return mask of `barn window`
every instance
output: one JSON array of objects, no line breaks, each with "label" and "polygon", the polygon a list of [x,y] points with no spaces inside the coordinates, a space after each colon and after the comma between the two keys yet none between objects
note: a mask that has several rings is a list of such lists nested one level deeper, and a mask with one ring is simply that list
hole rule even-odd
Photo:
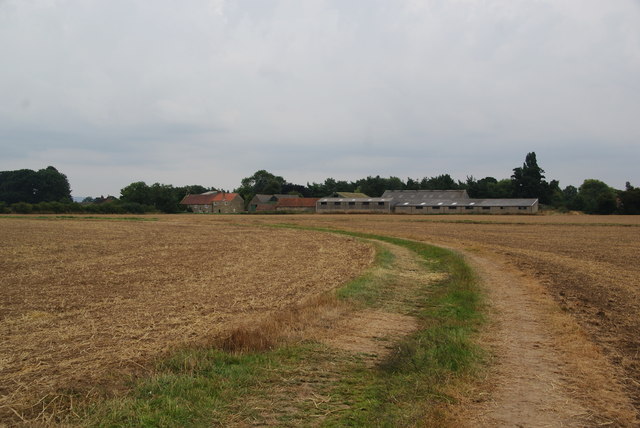
[{"label": "barn window", "polygon": [[[433,206],[432,209],[437,210],[441,209],[440,208],[440,206]],[[418,208],[417,206],[416,208]]]},{"label": "barn window", "polygon": [[517,208],[520,210],[525,210],[528,208],[525,206],[521,206]]},{"label": "barn window", "polygon": [[369,202],[363,202],[362,205],[365,206],[369,206]]},{"label": "barn window", "polygon": [[474,208],[472,206],[468,206],[464,208],[467,210],[470,210]]},{"label": "barn window", "polygon": [[327,202],[321,202],[320,205],[327,205]]},{"label": "barn window", "polygon": [[355,202],[348,202],[349,207],[350,206],[354,206],[355,204]]},{"label": "barn window", "polygon": [[458,208],[455,206],[449,206],[449,208],[448,206],[449,210],[455,210]]},{"label": "barn window", "polygon": [[334,202],[335,207],[336,206],[340,206],[341,204],[341,202]]},{"label": "barn window", "polygon": [[378,206],[384,206],[385,203],[383,202],[378,202]]},{"label": "barn window", "polygon": [[424,209],[423,208],[423,206],[416,206],[415,209],[420,210]]}]

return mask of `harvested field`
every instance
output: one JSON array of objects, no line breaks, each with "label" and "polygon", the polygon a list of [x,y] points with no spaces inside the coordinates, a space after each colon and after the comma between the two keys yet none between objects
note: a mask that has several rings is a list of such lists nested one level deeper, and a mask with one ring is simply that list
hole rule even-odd
[{"label": "harvested field", "polygon": [[74,400],[92,395],[99,395],[121,386],[127,374],[149,370],[151,361],[178,347],[210,344],[233,328],[326,292],[356,276],[373,261],[373,248],[354,239],[306,231],[280,230],[228,224],[212,220],[214,216],[161,217],[154,222],[16,219],[0,217],[0,337],[0,421],[40,418],[43,422],[59,411],[72,410]]},{"label": "harvested field", "polygon": [[[595,216],[573,215],[538,216],[427,216],[359,215],[308,215],[304,216],[246,216],[233,220],[251,223],[284,223],[333,228],[395,236],[499,256],[503,260],[539,280],[562,308],[576,319],[587,334],[603,351],[617,372],[617,376],[633,400],[636,410],[640,412],[640,262],[640,216]],[[220,217],[204,221],[228,221]]]}]

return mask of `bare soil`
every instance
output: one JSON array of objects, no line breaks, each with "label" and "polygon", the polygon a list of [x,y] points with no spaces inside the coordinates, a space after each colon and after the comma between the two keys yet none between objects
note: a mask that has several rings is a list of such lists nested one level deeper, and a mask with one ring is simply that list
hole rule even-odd
[{"label": "bare soil", "polygon": [[511,268],[496,258],[467,253],[467,259],[480,275],[485,286],[489,311],[489,328],[482,333],[481,343],[488,348],[494,359],[485,381],[472,396],[474,402],[466,405],[461,420],[464,425],[471,427],[517,426],[540,427],[632,426],[638,422],[632,404],[600,350],[584,335],[571,316],[561,311],[540,283]]},{"label": "bare soil", "polygon": [[152,222],[0,219],[0,399],[0,421],[45,420],[58,412],[73,411],[74,401],[93,395],[100,395],[120,386],[127,375],[151,369],[153,360],[180,346],[206,345],[237,325],[257,320],[330,290],[356,276],[373,261],[373,247],[350,238],[305,231],[280,230],[218,224]]}]

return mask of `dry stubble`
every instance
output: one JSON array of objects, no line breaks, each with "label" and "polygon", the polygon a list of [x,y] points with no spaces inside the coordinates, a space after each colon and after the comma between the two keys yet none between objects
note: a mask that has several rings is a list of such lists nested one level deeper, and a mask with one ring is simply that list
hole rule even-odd
[{"label": "dry stubble", "polygon": [[62,221],[0,219],[0,337],[0,421],[39,417],[42,422],[56,413],[69,410],[73,396],[99,395],[121,386],[124,374],[150,370],[150,361],[177,347],[209,344],[239,325],[260,320],[273,313],[319,295],[358,275],[373,259],[373,248],[353,239],[305,231],[277,230],[192,221],[188,219],[174,223],[160,222]]}]

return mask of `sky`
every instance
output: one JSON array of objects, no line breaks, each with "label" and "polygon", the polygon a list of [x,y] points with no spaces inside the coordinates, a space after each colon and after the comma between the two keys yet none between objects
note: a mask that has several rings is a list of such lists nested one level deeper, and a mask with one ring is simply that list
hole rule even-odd
[{"label": "sky", "polygon": [[299,185],[331,178],[351,181],[371,175],[423,178],[447,173],[463,182],[467,176],[508,178],[529,152],[535,152],[548,180],[559,179],[561,188],[593,177],[621,190],[627,181],[640,185],[640,0],[50,0],[0,0],[0,170],[39,169],[52,165],[68,177],[74,196],[120,195],[120,189],[135,181],[181,185],[196,184],[231,190],[261,168]]}]

